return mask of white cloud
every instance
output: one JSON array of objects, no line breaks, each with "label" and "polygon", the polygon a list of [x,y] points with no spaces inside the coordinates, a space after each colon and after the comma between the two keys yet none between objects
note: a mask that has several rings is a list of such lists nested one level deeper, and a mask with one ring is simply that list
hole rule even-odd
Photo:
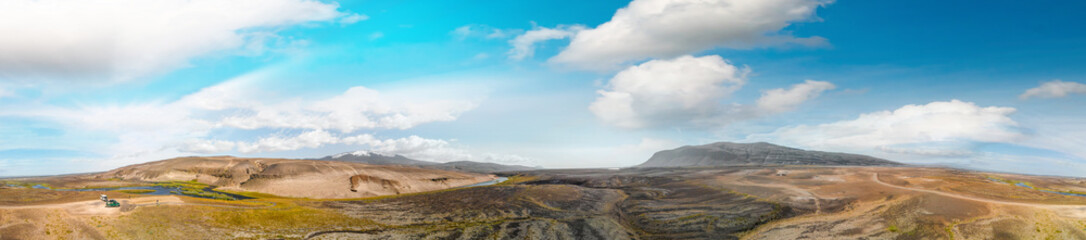
[{"label": "white cloud", "polygon": [[833,1],[826,0],[635,0],[626,7],[618,10],[610,21],[596,27],[576,33],[568,47],[549,61],[586,69],[611,70],[622,64],[649,58],[669,58],[719,47],[734,48],[745,48],[792,43],[806,45],[824,44],[825,40],[819,37],[797,38],[781,30],[795,22],[814,19],[816,9]]},{"label": "white cloud", "polygon": [[517,155],[487,152],[479,153],[462,146],[454,146],[454,144],[446,140],[422,138],[414,135],[403,138],[381,140],[367,134],[352,137],[344,138],[342,143],[365,146],[369,148],[367,151],[377,153],[384,155],[402,155],[414,159],[437,162],[468,161],[500,163],[503,164],[535,164],[533,159]]},{"label": "white cloud", "polygon": [[837,86],[828,82],[820,81],[806,80],[804,83],[793,85],[791,89],[774,89],[763,92],[762,96],[757,101],[757,105],[760,110],[772,113],[776,113],[790,111],[797,107],[800,104],[811,99],[818,97],[822,92],[833,89]]},{"label": "white cloud", "polygon": [[235,142],[218,140],[209,140],[195,139],[187,142],[178,149],[182,152],[200,153],[201,154],[218,153],[232,151],[237,145]]},{"label": "white cloud", "polygon": [[453,146],[449,141],[437,139],[428,139],[413,135],[408,137],[391,139],[380,139],[371,134],[364,134],[342,137],[330,132],[322,130],[312,130],[291,137],[281,136],[273,136],[261,138],[252,142],[240,141],[236,142],[215,140],[201,140],[189,141],[181,148],[191,152],[204,153],[215,153],[228,152],[235,149],[242,153],[250,153],[288,151],[309,148],[316,148],[333,144],[339,144],[363,146],[367,149],[359,152],[374,153],[391,156],[396,155],[402,155],[414,159],[438,162],[467,161],[490,162],[508,164],[530,164],[534,162],[532,159],[518,155],[491,153],[474,153],[466,148]]},{"label": "white cloud", "polygon": [[832,83],[808,80],[804,83],[793,85],[791,89],[774,89],[765,91],[755,107],[738,103],[724,104],[721,103],[746,84],[750,69],[736,67],[717,55],[697,57],[687,55],[672,59],[648,61],[639,65],[630,67],[616,74],[607,85],[607,89],[598,91],[600,95],[588,108],[604,123],[625,128],[674,127],[713,127],[725,125],[736,121],[756,118],[789,111],[806,101],[818,97],[820,93],[835,87]]},{"label": "white cloud", "polygon": [[229,127],[244,129],[279,128],[300,129],[330,129],[342,132],[353,132],[360,129],[408,129],[423,123],[454,120],[462,113],[474,108],[477,104],[470,100],[448,100],[442,99],[430,100],[423,96],[412,96],[412,94],[384,95],[377,91],[363,87],[353,87],[340,95],[317,101],[308,101],[297,99],[274,103],[260,103],[260,105],[239,105],[232,110],[232,115],[222,118],[219,124]]},{"label": "white cloud", "polygon": [[374,32],[368,36],[369,40],[373,41],[384,37],[385,36],[384,33],[380,32]]},{"label": "white cloud", "polygon": [[315,148],[320,147],[326,144],[334,144],[340,142],[339,138],[326,131],[318,129],[319,130],[308,131],[293,137],[282,137],[276,136],[260,138],[259,140],[253,143],[237,143],[238,151],[243,153],[264,152],[286,151],[307,148]]},{"label": "white cloud", "polygon": [[578,32],[583,30],[585,27],[578,25],[574,25],[572,26],[559,26],[555,28],[537,27],[520,35],[509,41],[509,42],[513,47],[508,53],[510,59],[519,60],[533,56],[535,51],[535,45],[537,43],[549,40],[569,38]]},{"label": "white cloud", "polygon": [[506,38],[519,31],[515,30],[505,30],[492,27],[487,25],[477,24],[471,24],[456,28],[450,33],[460,40],[477,37],[487,39],[499,39]]},{"label": "white cloud", "polygon": [[356,23],[361,21],[365,21],[371,18],[367,15],[363,14],[358,14],[354,13],[356,14],[351,14],[347,15],[344,17],[340,18],[339,23],[342,25],[348,25]]},{"label": "white cloud", "polygon": [[[339,95],[321,99],[292,98],[285,100],[263,91],[257,84],[270,71],[258,71],[204,89],[172,102],[156,102],[122,105],[86,105],[71,107],[40,105],[0,109],[0,116],[6,116],[37,119],[62,124],[70,131],[117,138],[102,141],[103,147],[95,148],[96,153],[112,157],[101,164],[115,166],[179,156],[188,153],[220,153],[234,148],[241,152],[267,152],[319,147],[328,144],[353,143],[342,139],[337,135],[368,129],[408,129],[424,123],[455,120],[460,114],[474,108],[477,100],[459,100],[446,98],[442,95],[408,90],[393,90],[383,93],[363,87],[354,87]],[[210,132],[224,130],[266,130],[304,133],[297,136],[264,136],[253,142],[240,142],[209,139]]]},{"label": "white cloud", "polygon": [[750,136],[747,140],[764,140],[824,150],[867,151],[878,151],[889,153],[950,156],[955,155],[966,155],[972,143],[981,142],[993,142],[1010,143],[1023,139],[1024,135],[1018,127],[1018,123],[1009,117],[1017,110],[1009,107],[982,107],[970,102],[953,100],[946,102],[934,102],[923,105],[907,105],[892,111],[882,111],[864,114],[855,119],[811,126],[801,125],[781,128],[771,133]]},{"label": "white cloud", "polygon": [[[101,81],[113,82],[126,81],[183,67],[192,59],[214,53],[250,47],[251,42],[261,40],[283,28],[316,21],[329,22],[345,15],[337,11],[337,4],[308,0],[251,0],[229,1],[207,0],[167,0],[153,1],[131,0],[11,0],[0,2],[0,15],[5,17],[0,23],[0,57],[0,80],[28,82],[61,80],[90,82]],[[358,17],[350,15],[345,20]]]},{"label": "white cloud", "polygon": [[721,113],[719,101],[742,87],[746,82],[749,69],[739,68],[728,63],[717,55],[699,57],[683,56],[675,59],[650,61],[637,66],[633,66],[616,74],[608,84],[608,90],[597,91],[601,95],[588,107],[597,117],[609,124],[627,128],[638,128],[665,125],[686,121],[712,121]]},{"label": "white cloud", "polygon": [[1074,82],[1066,82],[1059,80],[1054,80],[1052,81],[1046,82],[1035,88],[1029,89],[1019,96],[1020,99],[1039,98],[1060,98],[1065,97],[1071,94],[1086,94],[1086,84]]}]

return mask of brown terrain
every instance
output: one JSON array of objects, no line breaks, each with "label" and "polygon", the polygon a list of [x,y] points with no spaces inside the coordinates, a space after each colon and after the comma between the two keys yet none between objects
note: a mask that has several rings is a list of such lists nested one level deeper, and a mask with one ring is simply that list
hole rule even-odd
[{"label": "brown terrain", "polygon": [[[0,179],[0,239],[1086,239],[1086,194],[1086,179],[1047,177],[908,166],[818,166],[814,165],[720,166],[662,168],[533,170],[500,173],[509,180],[494,185],[454,188],[461,185],[489,180],[495,176],[399,166],[381,166],[330,161],[218,158],[182,158],[131,166],[104,173],[42,178]],[[118,191],[73,192],[21,187],[44,183],[55,188],[103,187],[193,180],[253,198],[240,200],[216,200],[176,195],[144,195]],[[108,194],[122,203],[120,208],[105,208],[97,194]]]},{"label": "brown terrain", "polygon": [[289,197],[300,197],[320,199],[368,197],[430,191],[494,180],[494,176],[479,174],[390,165],[373,165],[345,162],[278,159],[257,159],[226,157],[186,157],[146,163],[121,168],[97,175],[96,179],[115,179],[150,182],[189,181],[194,180],[198,182],[218,187],[222,190],[252,192],[256,192]]}]

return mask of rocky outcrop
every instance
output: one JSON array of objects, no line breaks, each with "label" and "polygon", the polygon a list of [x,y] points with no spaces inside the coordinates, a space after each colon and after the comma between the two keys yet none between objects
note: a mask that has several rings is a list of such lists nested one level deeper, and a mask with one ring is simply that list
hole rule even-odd
[{"label": "rocky outcrop", "polygon": [[889,165],[903,165],[896,162],[864,155],[814,151],[810,151],[780,146],[764,142],[754,143],[741,143],[719,142],[705,145],[680,147],[676,149],[657,152],[646,162],[636,167],[676,167],[709,166],[750,165],[841,165],[864,166]]}]

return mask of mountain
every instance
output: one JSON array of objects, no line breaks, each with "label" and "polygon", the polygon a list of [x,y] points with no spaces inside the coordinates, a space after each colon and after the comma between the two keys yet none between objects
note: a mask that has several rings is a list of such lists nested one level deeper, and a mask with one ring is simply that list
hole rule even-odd
[{"label": "mountain", "polygon": [[481,173],[490,173],[510,171],[519,171],[536,170],[540,168],[517,165],[506,165],[493,163],[466,161],[457,161],[433,165],[420,166],[420,167],[446,170],[470,172]]},{"label": "mountain", "polygon": [[344,153],[324,157],[317,160],[351,162],[380,165],[394,165],[411,166],[423,168],[466,172],[479,173],[491,173],[511,171],[535,170],[539,168],[517,165],[506,165],[493,163],[466,161],[459,161],[443,163],[432,162],[412,159],[400,155],[390,156],[363,151]]},{"label": "mountain", "polygon": [[96,178],[159,182],[172,181],[197,181],[201,183],[217,186],[224,190],[256,192],[293,197],[320,198],[355,198],[437,190],[473,184],[494,179],[492,175],[419,168],[410,166],[378,165],[345,162],[284,159],[240,158],[225,156],[218,157],[184,157],[133,165],[98,174]]},{"label": "mountain", "polygon": [[686,146],[675,149],[657,152],[647,161],[635,167],[672,167],[705,166],[754,165],[847,165],[864,166],[887,165],[903,165],[896,162],[864,155],[815,151],[810,151],[786,147],[763,142],[753,143],[741,143],[720,142],[696,146]]},{"label": "mountain", "polygon": [[439,163],[417,160],[408,158],[401,155],[389,156],[363,151],[359,151],[357,152],[343,153],[325,157],[318,160],[328,160],[350,162],[379,165],[395,165],[414,166],[435,165]]}]

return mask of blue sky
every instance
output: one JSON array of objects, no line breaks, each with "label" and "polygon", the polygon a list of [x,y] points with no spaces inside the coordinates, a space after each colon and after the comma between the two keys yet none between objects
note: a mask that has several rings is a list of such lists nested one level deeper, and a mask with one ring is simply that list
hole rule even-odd
[{"label": "blue sky", "polygon": [[315,158],[344,152],[367,151],[441,162],[467,160],[561,168],[622,167],[640,164],[658,150],[721,141],[765,141],[798,148],[861,153],[903,162],[1033,174],[1085,176],[1086,107],[1086,19],[1076,12],[1086,3],[1059,1],[1023,2],[867,1],[778,0],[768,1],[721,0],[549,1],[314,1],[310,0],[234,1],[123,1],[17,0],[0,4],[0,43],[0,176],[36,175],[99,171],[136,163],[189,155],[230,155],[254,157]]}]

